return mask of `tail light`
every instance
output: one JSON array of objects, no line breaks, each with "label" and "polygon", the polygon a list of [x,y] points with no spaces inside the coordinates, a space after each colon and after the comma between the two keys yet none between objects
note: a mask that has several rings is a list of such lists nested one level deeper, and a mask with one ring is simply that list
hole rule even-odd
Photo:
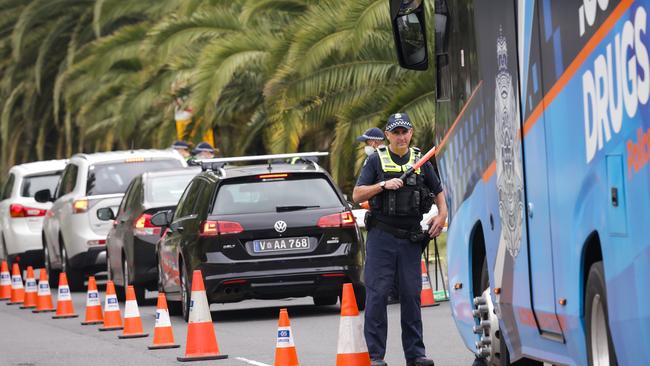
[{"label": "tail light", "polygon": [[88,200],[86,199],[79,199],[72,202],[72,208],[73,214],[83,213],[87,212],[89,204]]},{"label": "tail light", "polygon": [[160,227],[155,226],[151,223],[151,219],[152,215],[145,213],[138,217],[134,224],[134,234],[139,236],[148,235],[160,235],[161,231]]},{"label": "tail light", "polygon": [[345,212],[324,216],[319,219],[317,225],[322,228],[341,227],[354,227],[356,223],[354,215],[349,211],[345,211]]},{"label": "tail light", "polygon": [[27,207],[19,204],[11,204],[9,208],[10,213],[10,217],[15,218],[36,217],[45,216],[47,210],[43,209]]},{"label": "tail light", "polygon": [[208,237],[229,234],[235,234],[240,233],[244,231],[240,223],[236,222],[228,221],[218,221],[206,220],[201,223],[200,236]]}]

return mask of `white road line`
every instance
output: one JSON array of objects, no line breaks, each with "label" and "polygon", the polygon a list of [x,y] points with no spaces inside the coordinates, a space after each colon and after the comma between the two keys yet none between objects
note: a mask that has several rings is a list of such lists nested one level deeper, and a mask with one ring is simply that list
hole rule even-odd
[{"label": "white road line", "polygon": [[255,361],[246,359],[247,358],[240,357],[236,357],[236,359],[254,366],[272,366],[270,365]]}]

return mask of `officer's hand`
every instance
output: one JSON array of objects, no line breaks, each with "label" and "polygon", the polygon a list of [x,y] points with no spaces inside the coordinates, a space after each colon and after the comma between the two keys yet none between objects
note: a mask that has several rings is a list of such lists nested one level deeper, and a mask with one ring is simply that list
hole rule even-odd
[{"label": "officer's hand", "polygon": [[437,215],[431,218],[430,218],[428,223],[429,225],[429,234],[432,238],[435,237],[439,236],[442,231],[443,230],[446,219],[446,215]]},{"label": "officer's hand", "polygon": [[396,190],[401,188],[402,186],[403,188],[404,183],[401,179],[397,178],[392,178],[394,179],[387,180],[385,185],[385,189],[392,190]]}]

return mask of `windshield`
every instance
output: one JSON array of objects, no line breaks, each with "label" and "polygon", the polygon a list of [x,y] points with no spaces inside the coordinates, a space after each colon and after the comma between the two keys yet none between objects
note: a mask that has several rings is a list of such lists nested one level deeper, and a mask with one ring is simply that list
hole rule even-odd
[{"label": "windshield", "polygon": [[46,175],[30,176],[24,178],[22,183],[21,194],[22,197],[34,197],[35,193],[41,190],[48,189],[52,195],[56,188],[61,172],[58,172]]},{"label": "windshield", "polygon": [[174,205],[179,202],[180,197],[191,180],[198,172],[193,172],[195,173],[170,176],[165,176],[150,178],[145,189],[146,201],[157,206],[170,205]]},{"label": "windshield", "polygon": [[182,167],[182,163],[174,159],[169,159],[165,160],[158,160],[135,162],[125,162],[102,164],[95,165],[89,170],[87,185],[87,196],[109,194],[124,193],[132,179],[136,176],[145,172],[152,171],[157,171],[169,169],[176,169]]},{"label": "windshield", "polygon": [[327,208],[342,207],[342,203],[333,188],[324,178],[310,178],[308,179],[249,182],[223,185],[218,191],[213,213],[220,215],[250,213],[275,212],[306,210],[318,208]]}]

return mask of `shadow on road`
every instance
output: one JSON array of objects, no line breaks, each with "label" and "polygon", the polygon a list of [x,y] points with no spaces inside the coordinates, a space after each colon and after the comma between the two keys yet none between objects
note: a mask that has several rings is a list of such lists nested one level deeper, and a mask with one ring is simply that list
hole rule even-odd
[{"label": "shadow on road", "polygon": [[287,306],[256,307],[245,309],[219,310],[213,311],[211,313],[213,321],[222,322],[239,322],[246,321],[269,320],[277,319],[280,308],[287,308],[291,318],[307,317],[311,317],[323,315],[331,315],[340,313],[340,309],[338,305],[330,306],[300,305],[295,305],[287,304]]}]

